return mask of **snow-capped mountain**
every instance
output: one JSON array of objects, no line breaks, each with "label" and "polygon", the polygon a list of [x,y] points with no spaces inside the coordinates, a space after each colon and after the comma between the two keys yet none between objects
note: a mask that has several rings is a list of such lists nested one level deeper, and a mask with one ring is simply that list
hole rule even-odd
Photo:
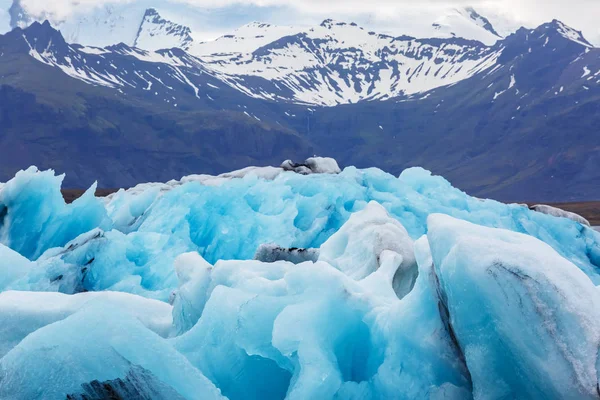
[{"label": "snow-capped mountain", "polygon": [[[245,53],[198,55],[209,67],[226,75],[226,80],[236,87],[252,96],[290,101],[300,103],[329,106],[366,100],[379,100],[425,92],[434,88],[455,83],[493,66],[499,52],[485,46],[478,42],[461,39],[417,39],[410,37],[394,37],[367,31],[355,24],[326,20],[321,25],[298,34],[284,37],[250,52]],[[189,50],[197,53],[198,47]],[[251,78],[263,78],[257,82]]]},{"label": "snow-capped mountain", "polygon": [[[233,52],[211,54],[213,44],[194,44],[188,30],[162,19],[155,10],[148,10],[134,42],[142,44],[177,44],[187,49],[190,54],[179,49],[151,51],[143,50],[123,44],[101,48],[68,44],[57,32],[49,35],[48,44],[34,36],[41,30],[53,30],[48,23],[34,25],[22,36],[30,48],[30,54],[39,61],[58,67],[69,75],[91,84],[113,87],[122,90],[159,88],[171,90],[175,81],[182,82],[198,91],[194,83],[202,73],[251,97],[315,105],[331,105],[369,100],[379,100],[423,92],[437,87],[454,83],[492,67],[500,53],[497,49],[487,48],[479,43],[460,39],[447,39],[418,40],[408,37],[395,38],[366,31],[356,25],[326,20],[319,26],[299,34],[287,36],[271,41],[282,29],[266,25],[252,24],[241,28],[238,36],[221,38],[221,49],[229,40],[240,45]],[[145,68],[141,70],[135,61],[145,61]],[[130,57],[129,62],[124,62],[123,56]],[[159,74],[160,64],[165,64]]]},{"label": "snow-capped mountain", "polygon": [[[155,10],[150,10],[142,23],[135,44],[148,50],[154,50],[174,44],[200,59],[202,63],[229,85],[253,97],[315,105],[329,106],[366,100],[379,100],[425,92],[438,87],[455,83],[493,66],[499,54],[497,49],[492,50],[481,43],[453,37],[448,39],[418,39],[406,36],[396,37],[369,32],[356,24],[326,20],[318,26],[306,29],[276,26],[256,22],[243,26],[230,35],[226,35],[210,42],[193,42],[190,30],[160,17]],[[456,14],[498,39],[488,22],[472,10]]]},{"label": "snow-capped mountain", "polygon": [[[227,35],[213,42],[197,43],[192,38],[189,29],[161,18],[155,9],[146,12],[134,42],[140,46],[162,48],[153,52],[124,44],[102,48],[67,44],[57,32],[46,45],[28,36],[40,29],[34,26],[23,36],[31,50],[30,54],[39,61],[58,67],[70,76],[88,83],[116,88],[121,91],[152,90],[169,103],[177,98],[167,93],[182,84],[198,94],[203,81],[210,77],[212,87],[226,86],[254,98],[309,105],[324,106],[397,98],[421,98],[434,89],[455,84],[471,77],[502,68],[500,57],[507,57],[506,41],[515,41],[512,36],[492,46],[459,38],[418,39],[406,36],[394,37],[365,30],[356,24],[326,20],[320,25],[296,34],[289,34],[293,28],[254,23],[242,27],[233,35]],[[557,20],[547,26],[552,34],[544,34],[545,42],[542,47],[549,46],[554,34],[582,47],[582,56],[592,47],[580,33]],[[470,15],[492,33],[494,29],[473,11]],[[43,26],[47,30],[52,30],[47,21]]]},{"label": "snow-capped mountain", "polygon": [[224,35],[212,41],[200,42],[191,43],[186,50],[198,56],[225,55],[229,54],[233,56],[251,53],[258,49],[284,37],[291,36],[304,32],[304,28],[289,26],[280,26],[254,21],[238,28],[230,34]]},{"label": "snow-capped mountain", "polygon": [[[556,20],[532,29],[523,28],[491,45],[456,37],[421,39],[405,36],[396,37],[368,31],[355,24],[325,20],[321,25],[299,31],[263,24],[250,24],[213,42],[184,41],[183,47],[148,51],[125,43],[104,47],[69,43],[50,23],[36,23],[0,37],[0,145],[16,149],[0,165],[21,165],[40,148],[39,157],[59,160],[71,173],[74,184],[93,178],[90,170],[78,172],[91,156],[89,149],[102,149],[101,177],[106,186],[127,186],[143,180],[165,180],[199,170],[213,173],[247,165],[249,151],[256,163],[317,154],[332,154],[344,164],[379,165],[396,174],[409,165],[422,165],[446,175],[474,193],[513,199],[515,193],[534,200],[544,193],[550,198],[587,198],[598,191],[598,154],[596,128],[600,123],[600,49],[593,47],[579,32]],[[175,43],[193,34],[153,12],[148,15],[141,31],[156,34],[138,37],[153,40],[166,36]],[[77,152],[63,151],[75,143]]]},{"label": "snow-capped mountain", "polygon": [[117,90],[122,93],[153,96],[174,107],[178,106],[178,97],[183,94],[192,94],[198,99],[210,100],[210,95],[201,92],[200,87],[207,87],[217,90],[224,85],[214,72],[206,69],[200,60],[177,48],[151,52],[122,44],[101,48],[67,43],[59,32],[53,29],[47,21],[42,24],[36,22],[24,30],[16,30],[6,35],[5,38],[19,38],[15,41],[11,40],[0,41],[0,50],[13,46],[19,46],[37,61],[59,69],[69,76],[90,85],[101,86]]},{"label": "snow-capped mountain", "polygon": [[159,14],[157,10],[153,8],[148,8],[145,13],[134,41],[133,46],[152,51],[163,49],[177,48],[188,49],[193,42],[191,35],[191,29],[185,26],[177,24],[162,18]]},{"label": "snow-capped mountain", "polygon": [[491,51],[477,42],[460,39],[466,37],[491,45],[500,39],[490,22],[471,8],[453,10],[433,25],[432,36],[454,40],[420,40],[407,36],[395,37],[366,30],[356,24],[340,22],[329,19],[315,27],[301,28],[253,22],[211,42],[194,42],[189,29],[160,17],[155,10],[148,11],[153,23],[146,23],[146,16],[134,44],[147,50],[155,50],[175,45],[200,58],[212,69],[221,73],[226,82],[253,97],[329,106],[366,100],[386,99],[402,95],[421,93],[434,88],[454,83],[480,72],[493,64],[498,52]]},{"label": "snow-capped mountain", "polygon": [[495,29],[489,20],[470,7],[459,9],[453,9],[435,21],[432,25],[436,32],[435,37],[456,37],[469,38],[480,41],[485,44],[492,45],[502,37]]},{"label": "snow-capped mountain", "polygon": [[[166,93],[180,84],[192,89],[198,98],[200,81],[210,77],[212,87],[226,86],[254,98],[317,106],[325,106],[397,98],[421,98],[434,89],[455,84],[471,77],[504,67],[499,59],[511,51],[506,44],[515,40],[512,36],[491,46],[457,37],[422,39],[406,36],[395,37],[366,30],[356,24],[336,21],[329,19],[314,27],[297,32],[296,28],[257,23],[245,25],[232,34],[210,42],[195,42],[190,29],[161,17],[156,9],[147,9],[131,46],[124,43],[103,48],[68,44],[47,22],[25,30],[23,37],[30,49],[30,54],[39,61],[59,68],[69,75],[90,84],[112,87],[121,90],[153,90],[159,97],[164,90],[163,99],[170,102],[177,97]],[[552,35],[559,36],[582,47],[582,58],[593,47],[580,33],[557,20],[543,28],[550,31],[541,47],[551,46]],[[455,16],[471,21],[490,35],[499,37],[489,21],[470,8],[456,11]],[[43,41],[28,37],[41,30],[51,31],[47,45],[42,46]]]}]

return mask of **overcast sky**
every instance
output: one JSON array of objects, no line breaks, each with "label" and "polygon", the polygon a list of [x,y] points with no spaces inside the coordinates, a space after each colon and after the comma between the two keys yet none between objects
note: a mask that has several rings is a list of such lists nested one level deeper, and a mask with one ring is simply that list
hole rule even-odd
[{"label": "overcast sky", "polygon": [[[402,30],[397,21],[406,21],[406,16],[416,15],[422,12],[431,15],[452,7],[472,6],[498,24],[505,20],[532,27],[556,18],[583,32],[587,38],[599,46],[600,32],[600,0],[399,0],[156,0],[152,3],[169,10],[184,9],[190,24],[196,30],[205,30],[207,36],[227,31],[232,27],[254,20],[289,25],[308,24],[328,17],[365,23],[375,27],[379,26],[386,30]],[[69,14],[107,3],[123,5],[124,2],[147,3],[152,0],[20,0],[31,13],[50,13],[58,18],[68,18]],[[10,4],[11,0],[0,0],[0,5]],[[7,17],[0,12],[0,22]],[[206,18],[211,14],[215,18]]]}]

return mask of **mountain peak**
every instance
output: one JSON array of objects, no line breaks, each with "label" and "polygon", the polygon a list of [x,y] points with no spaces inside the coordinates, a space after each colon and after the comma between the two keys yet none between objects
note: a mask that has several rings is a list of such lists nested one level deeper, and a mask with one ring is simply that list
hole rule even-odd
[{"label": "mountain peak", "polygon": [[[552,21],[541,25],[534,30],[538,32],[544,33],[548,31],[554,32],[564,38],[585,47],[591,48],[595,46],[591,45],[583,35],[581,31],[578,31],[559,20],[553,19]],[[530,30],[525,30],[528,32]],[[520,32],[521,30],[517,31]]]},{"label": "mountain peak", "polygon": [[5,47],[2,52],[11,51],[20,53],[39,54],[53,53],[56,57],[66,54],[69,50],[69,45],[67,44],[60,31],[54,29],[47,20],[42,23],[35,21],[29,26],[25,28],[16,27],[10,32],[3,36],[6,40],[4,42]]},{"label": "mountain peak", "polygon": [[54,40],[59,42],[66,43],[61,33],[53,27],[47,19],[42,23],[35,21],[28,27],[23,30],[26,36],[34,38],[38,41]]},{"label": "mountain peak", "polygon": [[193,41],[190,28],[186,26],[164,19],[155,8],[148,8],[145,12],[136,35],[133,45],[148,50],[156,50],[177,47],[184,49],[188,48]]},{"label": "mountain peak", "polygon": [[450,9],[443,15],[436,19],[432,25],[436,32],[436,37],[451,37],[462,38],[479,41],[487,45],[492,45],[502,38],[502,37],[496,30],[488,19],[480,14],[472,7],[454,8]]}]

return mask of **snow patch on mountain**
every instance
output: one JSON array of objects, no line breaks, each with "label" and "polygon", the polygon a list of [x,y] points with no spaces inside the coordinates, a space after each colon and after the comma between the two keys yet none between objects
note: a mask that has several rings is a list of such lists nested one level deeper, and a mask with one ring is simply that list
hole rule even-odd
[{"label": "snow patch on mountain", "polygon": [[557,20],[552,21],[557,27],[558,32],[564,37],[579,44],[588,48],[594,47],[583,37],[583,33],[572,28]]},{"label": "snow patch on mountain", "polygon": [[436,31],[435,37],[459,37],[477,40],[487,45],[491,45],[501,38],[487,18],[480,15],[473,8],[470,7],[461,9],[454,9],[450,12],[444,15],[435,21],[432,26]]},{"label": "snow patch on mountain", "polygon": [[260,22],[254,21],[237,29],[230,34],[224,35],[212,41],[200,42],[191,43],[186,50],[195,55],[214,55],[239,54],[250,53],[261,47],[273,42],[283,37],[300,33],[302,28],[290,26],[278,26]]}]

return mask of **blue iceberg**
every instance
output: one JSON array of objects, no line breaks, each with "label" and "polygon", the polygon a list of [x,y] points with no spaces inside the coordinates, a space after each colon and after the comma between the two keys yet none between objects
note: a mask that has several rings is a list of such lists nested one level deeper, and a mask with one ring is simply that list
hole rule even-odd
[{"label": "blue iceberg", "polygon": [[31,167],[0,187],[0,399],[98,399],[115,397],[138,399],[410,399],[599,398],[600,296],[600,234],[581,222],[527,209],[523,206],[473,198],[421,168],[412,168],[395,177],[377,169],[337,168],[333,161],[315,158],[309,167],[252,167],[219,176],[195,175],[164,183],[148,183],[101,198],[94,197],[95,185],[72,204],[65,204],[59,191],[63,177]]}]

